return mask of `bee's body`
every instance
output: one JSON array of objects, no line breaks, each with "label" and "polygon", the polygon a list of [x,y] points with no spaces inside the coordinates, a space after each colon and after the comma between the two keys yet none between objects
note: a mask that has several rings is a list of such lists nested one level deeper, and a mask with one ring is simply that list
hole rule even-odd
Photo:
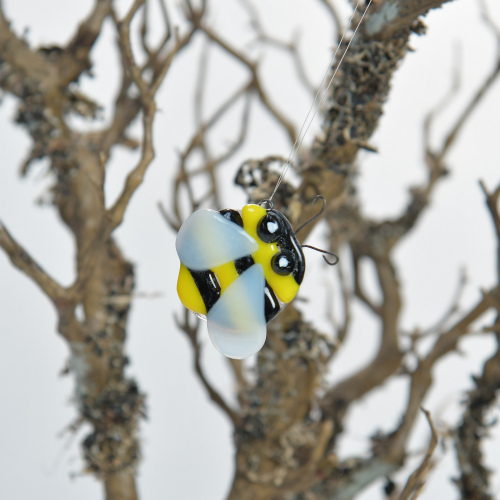
[{"label": "bee's body", "polygon": [[246,205],[240,214],[237,210],[201,210],[191,215],[180,229],[176,245],[181,262],[177,290],[182,303],[190,310],[207,318],[209,334],[216,348],[229,357],[244,358],[259,351],[266,339],[266,323],[275,317],[285,305],[295,297],[304,276],[305,260],[301,247],[286,217],[278,211],[257,205]]}]

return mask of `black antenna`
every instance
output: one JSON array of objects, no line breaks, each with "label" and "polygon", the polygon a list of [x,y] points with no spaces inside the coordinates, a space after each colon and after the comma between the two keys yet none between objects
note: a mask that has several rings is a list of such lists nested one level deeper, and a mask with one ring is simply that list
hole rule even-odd
[{"label": "black antenna", "polygon": [[295,234],[296,234],[307,225],[321,216],[324,211],[326,207],[326,199],[321,195],[316,195],[312,202],[312,206],[317,201],[315,200],[321,199],[323,204],[323,205],[319,212],[300,226],[295,232]]},{"label": "black antenna", "polygon": [[[322,215],[326,208],[326,199],[321,195],[316,195],[312,202],[313,206],[317,199],[322,199],[322,206],[319,212],[299,227],[295,232],[296,234],[303,228],[310,223],[315,220]],[[301,244],[302,248],[307,247],[305,248],[310,248],[323,254],[329,255],[335,257],[335,261],[330,261],[323,255],[323,258],[328,265],[333,266],[339,262],[339,258],[337,254],[306,244]]]},{"label": "black antenna", "polygon": [[309,245],[305,244],[301,244],[302,248],[307,247],[305,248],[310,248],[323,254],[326,254],[335,257],[335,261],[331,262],[323,255],[323,258],[328,265],[332,266],[336,265],[339,261],[339,257],[337,254]]}]

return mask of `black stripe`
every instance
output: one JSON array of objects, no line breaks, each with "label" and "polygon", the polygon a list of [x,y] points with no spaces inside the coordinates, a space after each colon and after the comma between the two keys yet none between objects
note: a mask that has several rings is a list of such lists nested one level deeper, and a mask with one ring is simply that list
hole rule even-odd
[{"label": "black stripe", "polygon": [[281,306],[277,297],[274,292],[271,288],[266,281],[265,286],[265,314],[266,322],[268,322],[274,318],[277,315],[281,308]]},{"label": "black stripe", "polygon": [[189,270],[193,278],[205,305],[207,313],[220,297],[221,289],[219,282],[215,274],[211,271],[197,271]]},{"label": "black stripe", "polygon": [[237,211],[232,209],[224,209],[219,211],[225,218],[241,227],[243,227],[243,222],[241,214]]},{"label": "black stripe", "polygon": [[[266,323],[272,319],[280,312],[281,306],[279,301],[276,295],[266,280],[265,285],[264,293],[265,303],[265,313]],[[255,262],[252,256],[249,255],[236,260],[235,261],[235,266],[238,273],[240,275],[254,264]]]},{"label": "black stripe", "polygon": [[250,255],[239,258],[234,261],[235,267],[239,275],[240,275],[249,268],[255,263],[253,257]]}]

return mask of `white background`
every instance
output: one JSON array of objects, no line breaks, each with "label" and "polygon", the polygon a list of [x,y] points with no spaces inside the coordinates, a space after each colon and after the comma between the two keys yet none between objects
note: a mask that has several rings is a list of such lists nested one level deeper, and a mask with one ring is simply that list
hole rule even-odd
[{"label": "white background", "polygon": [[[209,402],[193,373],[190,346],[174,326],[173,314],[182,311],[175,292],[178,264],[174,248],[174,234],[165,226],[155,204],[162,199],[168,205],[177,152],[187,144],[193,124],[192,100],[202,38],[198,38],[191,49],[176,61],[158,97],[159,111],[155,124],[157,156],[130,205],[116,236],[126,256],[136,265],[137,292],[163,292],[160,298],[135,300],[128,330],[128,349],[132,362],[130,370],[148,396],[149,421],[141,423],[144,459],[140,467],[138,488],[142,499],[222,499],[228,491],[233,472],[231,427],[223,414]],[[56,317],[51,305],[29,280],[12,267],[0,251],[0,498],[11,500],[39,498],[56,500],[102,498],[101,487],[91,476],[82,476],[79,444],[87,428],[74,435],[62,432],[75,418],[71,377],[59,377],[69,353],[56,332]],[[491,189],[500,181],[500,149],[499,132],[500,88],[498,83],[470,120],[448,160],[452,175],[435,190],[431,209],[396,252],[404,298],[403,325],[406,330],[433,325],[449,305],[463,266],[470,279],[463,302],[464,310],[479,297],[479,289],[495,283],[495,243],[492,227],[477,180],[482,178]],[[408,186],[423,180],[422,122],[425,114],[449,90],[457,45],[461,48],[462,92],[436,127],[436,143],[493,66],[496,42],[480,19],[478,3],[472,0],[451,3],[427,17],[428,35],[411,40],[415,51],[407,56],[393,83],[394,88],[379,130],[371,140],[381,154],[361,156],[359,186],[366,213],[373,217],[395,215],[405,206]],[[16,101],[6,96],[0,109],[0,219],[47,271],[66,286],[74,277],[74,243],[52,208],[36,206],[35,200],[45,197],[52,182],[45,163],[36,164],[27,179],[21,180],[17,170],[31,143],[25,132],[12,124]],[[275,35],[287,40],[298,27],[302,32],[301,47],[310,74],[318,83],[331,56],[333,32],[320,2],[291,0],[258,1],[266,28]],[[452,354],[435,368],[434,375],[439,382],[425,402],[442,430],[456,422],[462,393],[495,345],[487,335],[476,335],[460,344],[462,355]],[[5,1],[5,10],[18,34],[29,26],[28,38],[33,45],[64,44],[91,7],[91,1],[67,2],[54,0],[17,2]],[[353,406],[341,448],[342,457],[368,452],[366,436],[376,429],[392,430],[399,421],[408,380],[400,378]],[[263,109],[255,108],[248,142],[233,162],[222,167],[221,178],[226,206],[239,207],[245,202],[243,194],[230,183],[241,160],[273,154],[287,155],[291,147]],[[275,51],[262,59],[266,84],[280,109],[300,127],[312,98],[293,84],[292,65]],[[331,369],[330,380],[338,381],[369,361],[377,346],[377,326],[360,306],[355,309],[354,331]],[[95,49],[95,79],[84,79],[83,89],[105,106],[105,121],[119,80],[113,28],[108,22]],[[216,107],[225,93],[245,80],[243,70],[215,51],[211,51],[206,113]],[[253,38],[240,2],[210,1],[210,23],[241,46]],[[441,461],[422,498],[453,498],[459,496],[449,479],[456,471],[453,454],[438,451]],[[112,203],[137,155],[115,150],[107,176],[107,204]],[[232,386],[225,360],[205,341],[204,362],[211,380],[230,399]],[[305,298],[334,280],[326,277],[319,256],[307,254],[309,270],[300,295]],[[314,306],[305,307],[307,316],[326,331],[325,300],[316,299]],[[216,151],[234,137],[234,122],[229,121],[213,136]],[[421,419],[412,439],[412,450],[423,451],[429,432]],[[494,468],[500,460],[499,447],[491,440],[486,442],[487,463]],[[380,481],[360,496],[364,500],[381,499]],[[311,235],[310,242],[321,245],[321,227]],[[490,0],[496,21],[500,24],[500,8]],[[493,492],[500,492],[499,476],[493,478]],[[180,20],[178,4],[170,5],[175,19]],[[409,465],[410,471],[420,456],[415,455]]]}]

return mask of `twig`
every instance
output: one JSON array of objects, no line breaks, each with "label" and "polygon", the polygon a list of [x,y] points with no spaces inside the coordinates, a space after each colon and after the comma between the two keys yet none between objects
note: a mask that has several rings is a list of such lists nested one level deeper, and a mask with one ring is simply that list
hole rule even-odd
[{"label": "twig", "polygon": [[180,228],[181,224],[179,221],[174,221],[169,215],[166,209],[162,203],[158,202],[157,206],[164,220],[168,226],[172,228],[175,232],[178,232]]},{"label": "twig", "polygon": [[243,367],[243,362],[240,360],[230,358],[226,358],[231,368],[233,374],[237,383],[236,392],[238,395],[241,405],[241,396],[246,388],[247,389],[248,384]]},{"label": "twig", "polygon": [[1,221],[0,222],[0,245],[4,250],[15,267],[31,278],[51,300],[56,305],[68,297],[67,291],[43,270],[21,245],[15,241]]},{"label": "twig", "polygon": [[[120,142],[124,132],[139,112],[141,108],[140,96],[130,95],[130,89],[134,82],[128,69],[122,53],[122,80],[121,87],[115,102],[115,110],[111,123],[107,128],[100,132],[100,143],[102,151],[109,156],[109,150],[116,142]],[[153,80],[157,78],[162,68],[165,64],[165,60],[161,55],[171,39],[172,34],[168,12],[163,4],[163,0],[159,0],[161,5],[166,27],[166,33],[161,41],[155,49],[148,46],[145,37],[144,29],[147,29],[146,14],[144,11],[143,22],[141,29],[141,37],[144,50],[148,56],[146,61],[140,68],[143,75],[148,71],[152,71],[153,75]],[[186,46],[193,33],[193,31],[183,38],[181,46],[174,52],[178,53],[182,48]],[[146,3],[143,10],[146,11]]]},{"label": "twig", "polygon": [[440,161],[436,161],[436,157],[443,158],[444,154],[436,154],[432,149],[431,144],[432,128],[435,121],[444,110],[451,104],[461,88],[461,52],[460,47],[457,47],[455,51],[455,62],[452,67],[451,84],[448,90],[434,108],[428,112],[424,119],[423,126],[424,148],[429,167],[432,168]]},{"label": "twig", "polygon": [[61,53],[57,61],[57,65],[60,77],[60,85],[63,89],[70,83],[78,79],[81,74],[89,69],[91,65],[89,58],[89,54],[101,32],[102,23],[110,13],[112,0],[95,0],[94,9],[88,17],[79,27],[78,31]]},{"label": "twig", "polygon": [[323,400],[322,407],[325,414],[338,419],[338,424],[343,419],[349,405],[382,383],[397,371],[401,364],[404,355],[399,350],[398,329],[398,324],[401,301],[398,281],[395,270],[389,258],[389,253],[374,260],[379,284],[382,291],[382,297],[380,309],[381,329],[381,340],[379,349],[373,360],[366,366],[353,375],[342,381],[328,391]]},{"label": "twig", "polygon": [[374,303],[366,294],[361,284],[360,261],[358,255],[357,257],[353,251],[352,253],[353,263],[354,285],[354,290],[355,296],[359,298],[375,315],[380,316],[381,314],[381,308]]},{"label": "twig", "polygon": [[[209,51],[211,44],[209,43],[203,46],[200,56],[200,61],[194,100],[194,108],[196,129],[201,132],[197,137],[197,148],[201,150],[204,165],[203,169],[208,175],[210,179],[210,188],[205,198],[213,196],[214,202],[214,206],[218,207],[219,203],[219,199],[216,180],[214,171],[215,167],[214,161],[210,152],[208,142],[206,141],[205,130],[203,123],[203,112],[205,92],[207,77],[208,61]],[[201,199],[198,203],[201,204]]]},{"label": "twig", "polygon": [[243,145],[247,135],[250,115],[251,101],[251,96],[248,92],[245,99],[240,128],[239,134],[235,141],[228,147],[227,151],[218,156],[214,161],[214,165],[217,165],[226,161],[232,157],[241,147]]},{"label": "twig", "polygon": [[[180,205],[181,185],[186,188],[190,204],[191,212],[195,210],[199,207],[201,200],[196,199],[190,181],[191,177],[201,174],[209,174],[211,181],[211,187],[207,195],[213,194],[217,205],[214,171],[217,166],[231,157],[243,143],[246,136],[249,116],[250,98],[249,94],[252,84],[248,82],[238,89],[223,102],[213,113],[211,117],[200,123],[198,127],[184,151],[180,154],[179,163],[179,170],[175,181],[174,188],[173,205],[172,209],[178,222],[184,220],[180,212]],[[236,105],[240,98],[246,95],[247,96],[242,117],[240,133],[235,143],[224,153],[215,159],[209,158],[205,145],[205,137],[208,131],[214,128],[225,115]],[[205,164],[199,168],[188,171],[187,164],[189,158],[198,148],[202,148],[205,153]],[[198,104],[201,105],[199,93],[198,95]],[[167,218],[172,221],[172,216]]]},{"label": "twig", "polygon": [[[461,474],[456,483],[463,498],[475,498],[483,500],[489,500],[493,498],[489,491],[491,471],[483,463],[483,454],[481,448],[482,439],[487,435],[489,423],[485,422],[486,417],[491,407],[497,400],[497,395],[500,384],[500,302],[498,296],[493,296],[490,302],[497,311],[495,323],[489,330],[494,333],[497,345],[497,350],[485,363],[480,377],[472,377],[475,387],[467,395],[467,402],[462,420],[454,433],[454,439],[458,462]],[[497,275],[500,283],[500,215],[498,211],[498,203],[500,196],[500,184],[493,193],[488,192],[483,182],[480,182],[481,187],[485,193],[487,205],[493,221],[497,238]],[[490,298],[489,293],[485,298]]]},{"label": "twig", "polygon": [[[485,79],[480,87],[479,87],[447,134],[439,152],[430,152],[430,147],[427,148],[428,156],[432,158],[435,163],[441,163],[444,157],[454,142],[469,118],[488,91],[493,85],[500,74],[500,32],[488,14],[485,7],[483,7],[483,18],[488,28],[492,31],[495,36],[497,44],[497,55],[495,64],[491,72]],[[455,75],[451,92],[443,100],[428,116],[426,120],[426,125],[424,129],[427,145],[429,142],[428,135],[432,122],[435,118],[449,102],[453,94],[457,93],[459,86],[459,77]]]},{"label": "twig", "polygon": [[461,475],[455,482],[461,493],[462,498],[475,498],[483,500],[490,500],[494,498],[489,492],[490,487],[489,480],[492,472],[483,464],[483,454],[481,449],[482,439],[488,435],[489,424],[485,422],[486,415],[497,400],[497,394],[500,381],[500,335],[497,331],[496,335],[497,345],[497,351],[484,365],[483,372],[480,377],[472,377],[476,387],[468,393],[466,406],[462,420],[454,433],[454,441]]},{"label": "twig", "polygon": [[[443,4],[451,0],[382,0],[373,3],[371,13],[362,29],[366,36],[374,38],[378,40],[387,40],[399,30],[409,25],[420,16],[425,14],[432,9],[438,8]],[[397,15],[388,15],[387,12],[395,12]]]},{"label": "twig", "polygon": [[498,246],[498,255],[497,259],[498,269],[498,278],[500,282],[500,216],[498,206],[500,198],[500,184],[492,194],[487,189],[483,181],[480,181],[480,186],[484,193],[486,198],[486,203],[492,219],[494,226],[497,238]]},{"label": "twig", "polygon": [[134,61],[130,43],[130,24],[134,15],[145,0],[136,0],[123,21],[119,21],[113,11],[113,18],[119,34],[119,47],[127,69],[130,73],[134,82],[139,90],[143,117],[143,127],[144,133],[142,146],[141,159],[127,177],[124,188],[114,205],[108,211],[113,229],[120,224],[131,197],[142,182],[146,171],[154,156],[152,128],[156,107],[154,100],[155,93],[165,76],[175,55],[187,42],[192,37],[192,32],[181,39],[176,38],[176,43],[174,47],[159,65],[159,69],[149,84],[143,79],[141,70]]},{"label": "twig", "polygon": [[175,319],[177,325],[187,336],[191,343],[193,351],[193,357],[195,370],[199,378],[206,390],[209,397],[230,419],[237,430],[241,425],[241,416],[234,410],[230,407],[219,393],[210,383],[206,377],[202,368],[200,359],[201,357],[201,347],[197,337],[198,333],[199,321],[198,319],[195,320],[195,324],[191,325],[189,320],[193,316],[191,312],[185,309],[184,314],[184,319],[182,323],[176,316]]},{"label": "twig", "polygon": [[420,332],[418,338],[423,338],[441,332],[459,309],[460,302],[467,283],[467,277],[465,271],[461,269],[458,283],[453,296],[449,307],[438,321],[433,325]]},{"label": "twig", "polygon": [[274,37],[266,33],[260,20],[257,9],[255,7],[249,0],[241,0],[241,3],[244,5],[248,12],[250,17],[250,22],[257,34],[257,41],[270,46],[273,46],[290,54],[295,66],[296,72],[299,80],[310,93],[313,97],[316,93],[317,89],[314,84],[310,81],[302,59],[298,49],[299,35],[295,34],[290,42],[285,42]]},{"label": "twig", "polygon": [[327,9],[333,20],[336,30],[337,36],[337,40],[340,40],[341,35],[344,31],[344,26],[339,13],[335,5],[329,0],[319,0]]},{"label": "twig", "polygon": [[477,107],[480,102],[489,89],[491,88],[500,74],[500,58],[499,58],[494,69],[484,82],[483,84],[477,91],[458,119],[454,127],[448,134],[445,140],[442,152],[443,156],[445,154],[454,142],[466,122],[468,118]]},{"label": "twig", "polygon": [[250,60],[242,53],[225,41],[211,29],[204,25],[200,24],[198,20],[194,20],[196,26],[206,34],[208,38],[215,42],[221,48],[227,53],[245,66],[250,72],[252,76],[252,85],[262,103],[283,128],[286,130],[291,142],[294,143],[296,138],[296,133],[295,128],[291,122],[279,111],[271,101],[267,94],[264,90],[259,77],[258,70],[258,63]]},{"label": "twig", "polygon": [[398,500],[415,500],[419,497],[422,490],[425,485],[427,477],[433,465],[431,459],[438,442],[438,436],[433,423],[429,412],[425,409],[421,408],[427,419],[431,430],[431,438],[425,457],[420,465],[410,476],[403,490],[400,495]]},{"label": "twig", "polygon": [[499,292],[498,286],[483,295],[485,296],[475,305],[458,321],[444,333],[440,335],[425,358],[421,359],[417,368],[410,376],[411,380],[410,394],[408,400],[407,407],[401,425],[393,434],[392,438],[391,449],[396,450],[404,449],[404,444],[412,428],[413,423],[420,407],[432,383],[432,371],[438,361],[447,354],[456,349],[460,339],[468,333],[470,326],[487,312],[493,305],[488,295],[497,297]]},{"label": "twig", "polygon": [[342,299],[344,311],[343,312],[344,319],[343,320],[343,324],[337,328],[337,337],[339,344],[343,343],[347,335],[350,326],[351,320],[351,293],[348,287],[347,282],[341,261],[337,267],[340,284],[342,295]]},{"label": "twig", "polygon": [[52,302],[56,308],[58,313],[58,329],[62,336],[69,341],[82,341],[85,337],[82,326],[76,319],[74,311],[77,299],[71,288],[69,289],[64,288],[45,272],[27,252],[20,244],[15,241],[6,228],[0,221],[0,246],[4,250],[15,267],[32,279],[42,290]]}]

